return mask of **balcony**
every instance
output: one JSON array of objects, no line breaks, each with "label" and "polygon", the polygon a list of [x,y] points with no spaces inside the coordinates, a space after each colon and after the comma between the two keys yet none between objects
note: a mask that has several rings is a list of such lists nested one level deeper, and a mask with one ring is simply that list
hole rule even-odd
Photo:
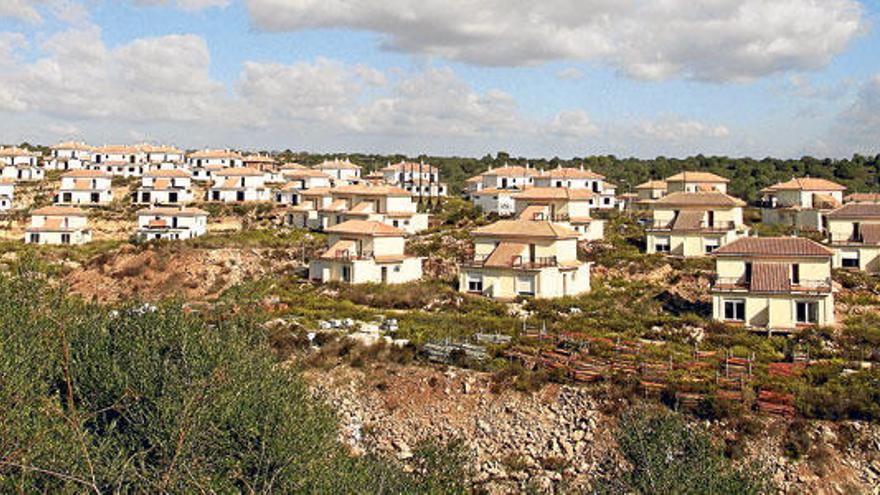
[{"label": "balcony", "polygon": [[679,226],[674,229],[675,221],[655,221],[646,226],[647,231],[660,232],[683,231],[723,232],[728,232],[737,228],[736,222],[730,221],[716,221],[711,224],[705,221],[701,221],[696,225],[692,227],[688,226]]},{"label": "balcony", "polygon": [[344,251],[335,253],[332,257],[332,261],[345,262],[349,262],[353,261],[362,260],[373,259],[373,252],[367,251],[360,253],[353,253],[349,251]]},{"label": "balcony", "polygon": [[[803,293],[826,293],[832,291],[832,281],[829,276],[828,278],[819,280],[810,280],[802,279],[797,283],[792,283],[789,279],[790,290],[784,291],[772,291],[776,292]],[[712,286],[712,290],[719,291],[726,291],[747,292],[751,290],[751,282],[744,277],[716,277],[715,281]]]},{"label": "balcony", "polygon": [[[556,256],[546,257],[537,257],[533,259],[525,258],[522,256],[513,256],[507,264],[500,264],[493,265],[493,267],[504,268],[510,268],[520,270],[535,270],[543,268],[558,266],[558,260]],[[464,268],[484,268],[489,256],[487,255],[482,256],[476,256],[472,259],[466,261],[461,264]]]},{"label": "balcony", "polygon": [[566,214],[561,214],[551,215],[539,212],[534,214],[524,220],[537,221],[547,221],[556,223],[559,222],[567,222],[570,220],[570,216]]}]

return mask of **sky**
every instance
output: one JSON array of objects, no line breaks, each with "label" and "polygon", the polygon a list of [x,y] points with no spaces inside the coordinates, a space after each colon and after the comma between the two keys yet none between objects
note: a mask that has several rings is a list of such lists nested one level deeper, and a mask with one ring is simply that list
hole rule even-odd
[{"label": "sky", "polygon": [[341,153],[363,152],[473,156],[505,151],[517,156],[565,158],[599,154],[639,157],[709,155],[794,158],[806,155],[836,157],[880,153],[880,3],[876,0],[357,0],[0,0],[0,143],[52,143],[73,138],[95,144],[153,142],[193,149],[208,147]]}]

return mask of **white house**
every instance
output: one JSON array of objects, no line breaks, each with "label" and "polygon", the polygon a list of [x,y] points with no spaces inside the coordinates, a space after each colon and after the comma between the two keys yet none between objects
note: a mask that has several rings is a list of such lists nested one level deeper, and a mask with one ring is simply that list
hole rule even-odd
[{"label": "white house", "polygon": [[289,208],[284,222],[291,227],[315,230],[321,230],[326,226],[321,223],[327,220],[327,216],[319,217],[319,210],[326,210],[333,201],[330,188],[313,188],[305,190],[301,190],[296,193],[298,198],[296,205]]},{"label": "white house", "polygon": [[242,154],[228,150],[204,150],[191,153],[186,156],[187,163],[191,168],[200,167],[204,167],[210,165],[215,165],[226,168],[238,168],[243,167],[243,159]]},{"label": "white house", "polygon": [[0,166],[2,166],[2,178],[10,179],[20,182],[41,181],[44,177],[44,171],[39,165],[40,154],[16,147],[0,148]]},{"label": "white house", "polygon": [[331,177],[335,184],[341,185],[359,183],[361,176],[361,167],[347,160],[343,160],[336,159],[331,161],[325,161],[314,168],[324,173]]},{"label": "white house", "polygon": [[179,149],[172,146],[158,145],[153,145],[144,143],[137,147],[143,156],[145,162],[151,165],[151,169],[157,165],[168,163],[182,163],[184,160],[184,153]]},{"label": "white house", "polygon": [[138,223],[137,237],[144,240],[183,240],[201,236],[207,232],[207,224],[208,212],[200,209],[182,206],[178,207],[156,207],[137,211]]},{"label": "white house", "polygon": [[534,179],[541,173],[529,166],[506,166],[489,170],[480,175],[480,181],[471,185],[470,195],[474,204],[486,213],[494,213],[500,216],[509,216],[514,214],[514,205],[513,194],[534,185]]},{"label": "white house", "polygon": [[138,204],[152,204],[175,205],[188,204],[194,200],[191,188],[192,177],[190,172],[182,170],[153,170],[144,174],[140,188],[133,195],[133,203]]},{"label": "white house", "polygon": [[95,170],[73,170],[61,175],[61,186],[55,198],[55,204],[72,205],[101,205],[110,203],[113,199],[111,186],[112,176],[107,173]]},{"label": "white house", "polygon": [[676,192],[707,192],[716,191],[727,194],[729,179],[708,172],[688,171],[684,171],[665,179],[666,187],[666,193],[669,194]]},{"label": "white house", "polygon": [[3,178],[0,178],[0,211],[6,211],[12,208],[14,197],[15,181]]},{"label": "white house", "polygon": [[114,176],[131,177],[140,177],[149,167],[146,162],[146,154],[142,152],[140,148],[136,146],[118,145],[107,145],[93,149],[93,155],[92,162],[89,166],[90,169],[105,172]]},{"label": "white house", "polygon": [[257,170],[248,168],[224,168],[213,172],[213,185],[208,191],[208,200],[227,203],[259,201],[271,201],[271,191],[265,187],[265,177],[263,173]]},{"label": "white house", "polygon": [[762,202],[761,207],[762,223],[771,224],[778,224],[816,231],[822,230],[824,222],[823,216],[843,204],[843,194],[847,187],[825,179],[805,177],[807,178],[794,178],[788,181],[775,184],[762,190]]},{"label": "white house", "polygon": [[91,232],[88,227],[87,213],[82,209],[70,207],[51,206],[33,210],[31,217],[31,226],[26,229],[25,242],[33,244],[66,244],[75,245],[87,243],[91,240]]},{"label": "white house", "polygon": [[351,220],[327,229],[329,248],[320,258],[312,261],[309,265],[309,275],[311,280],[318,282],[340,281],[347,283],[379,283],[396,284],[409,282],[422,277],[422,258],[405,255],[405,232],[380,222],[361,220]]},{"label": "white house", "polygon": [[590,206],[594,208],[608,209],[616,207],[617,203],[616,196],[616,186],[607,182],[604,176],[588,169],[581,168],[561,167],[545,171],[534,177],[534,183],[535,187],[552,188],[584,189],[593,193]]},{"label": "white house", "polygon": [[367,220],[381,222],[393,227],[399,228],[412,235],[427,229],[429,221],[429,214],[418,211],[418,205],[410,192],[397,187],[384,185],[378,186],[352,185],[350,186],[341,186],[330,189],[330,193],[333,199],[331,203],[317,212],[324,228],[351,220]]},{"label": "white house", "polygon": [[50,147],[51,153],[50,158],[45,167],[50,170],[76,170],[81,169],[91,162],[93,151],[92,147],[82,142],[68,141]]},{"label": "white house", "polygon": [[317,170],[302,168],[300,169],[286,169],[281,172],[287,182],[276,194],[276,200],[279,204],[295,206],[299,204],[299,192],[302,191],[315,188],[329,188],[331,185],[331,178],[326,174]]},{"label": "white house", "polygon": [[448,196],[448,186],[440,181],[440,169],[429,164],[402,161],[396,164],[390,164],[380,171],[385,184],[399,187],[411,193],[417,197],[429,197]]},{"label": "white house", "polygon": [[547,221],[562,225],[578,233],[580,241],[594,241],[604,238],[604,221],[591,218],[591,202],[595,195],[587,188],[574,189],[573,188],[555,187],[532,187],[513,195],[515,203],[515,215],[519,220],[532,221]]}]

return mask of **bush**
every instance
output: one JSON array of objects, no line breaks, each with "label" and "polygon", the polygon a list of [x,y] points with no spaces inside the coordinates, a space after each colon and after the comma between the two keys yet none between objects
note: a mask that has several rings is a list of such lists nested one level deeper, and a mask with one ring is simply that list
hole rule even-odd
[{"label": "bush", "polygon": [[460,493],[464,486],[460,446],[424,448],[411,461],[416,470],[407,474],[396,463],[369,456],[355,458],[338,442],[336,420],[325,406],[313,400],[295,370],[278,364],[266,333],[243,312],[234,317],[224,310],[208,316],[184,312],[178,304],[165,304],[155,310],[136,304],[111,308],[83,304],[50,287],[41,274],[27,271],[17,276],[0,275],[0,403],[4,434],[0,435],[0,492],[146,492],[417,493]]},{"label": "bush", "polygon": [[609,493],[676,493],[757,494],[765,491],[763,477],[752,466],[736,470],[713,442],[708,433],[687,423],[682,416],[659,408],[640,406],[627,411],[621,418],[617,438],[621,453],[630,466],[605,488]]}]

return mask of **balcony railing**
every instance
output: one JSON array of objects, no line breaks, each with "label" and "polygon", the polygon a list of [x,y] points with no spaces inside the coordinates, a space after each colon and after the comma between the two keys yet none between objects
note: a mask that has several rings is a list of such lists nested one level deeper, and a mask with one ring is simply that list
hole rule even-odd
[{"label": "balcony railing", "polygon": [[[802,279],[797,283],[790,282],[791,288],[791,292],[826,292],[831,290],[832,286],[832,279],[829,277],[825,279],[811,280]],[[752,284],[744,277],[716,277],[713,288],[718,289],[748,290]]]},{"label": "balcony railing", "polygon": [[[731,221],[716,221],[711,224],[705,221],[701,221],[697,227],[698,230],[711,231],[727,231],[736,229],[737,226],[735,222]],[[655,221],[647,226],[647,230],[662,231],[667,231],[672,230],[675,221]]]},{"label": "balcony railing", "polygon": [[367,251],[359,253],[355,253],[348,251],[344,251],[335,253],[333,257],[334,261],[348,262],[349,261],[362,260],[373,259],[373,252]]},{"label": "balcony railing", "polygon": [[[509,268],[529,270],[558,266],[558,261],[556,256],[546,257],[537,257],[533,259],[521,256],[513,256],[510,260]],[[462,263],[462,266],[468,268],[481,268],[485,266],[486,260],[490,257],[487,255],[481,255],[473,258]]]},{"label": "balcony railing", "polygon": [[570,221],[570,216],[566,214],[560,214],[552,215],[539,212],[533,214],[525,220],[536,221],[564,222]]}]

